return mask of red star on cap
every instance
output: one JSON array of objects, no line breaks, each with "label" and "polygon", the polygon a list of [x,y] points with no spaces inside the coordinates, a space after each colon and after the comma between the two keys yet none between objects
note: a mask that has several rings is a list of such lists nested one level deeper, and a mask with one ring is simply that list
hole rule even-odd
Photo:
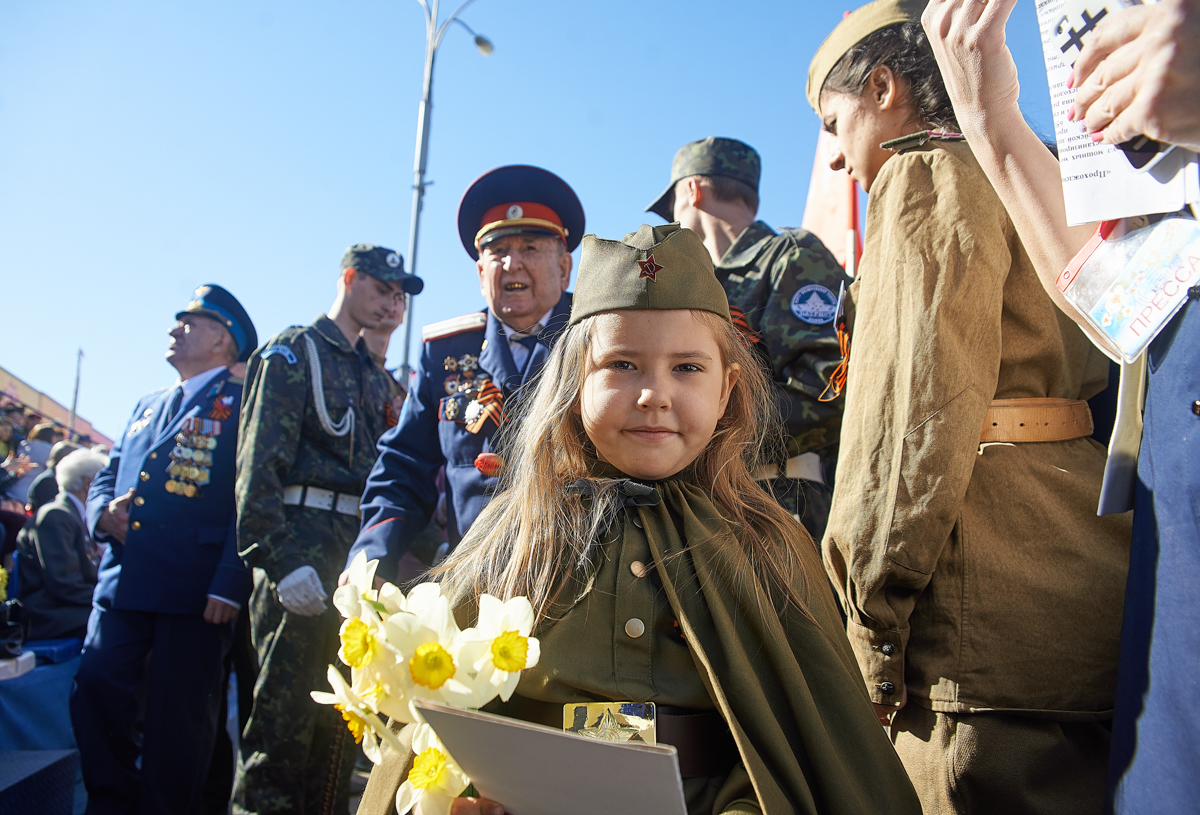
[{"label": "red star on cap", "polygon": [[665,268],[655,262],[653,255],[651,255],[644,261],[637,261],[641,271],[638,279],[647,278],[656,281],[656,272]]}]

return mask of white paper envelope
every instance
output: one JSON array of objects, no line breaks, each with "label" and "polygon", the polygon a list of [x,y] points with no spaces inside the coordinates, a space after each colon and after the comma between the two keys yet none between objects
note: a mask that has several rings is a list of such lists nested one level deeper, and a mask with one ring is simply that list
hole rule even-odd
[{"label": "white paper envelope", "polygon": [[511,815],[616,815],[687,815],[676,751],[673,746],[604,742],[502,716],[460,709],[427,700],[417,700],[416,705],[482,796],[501,802]]}]

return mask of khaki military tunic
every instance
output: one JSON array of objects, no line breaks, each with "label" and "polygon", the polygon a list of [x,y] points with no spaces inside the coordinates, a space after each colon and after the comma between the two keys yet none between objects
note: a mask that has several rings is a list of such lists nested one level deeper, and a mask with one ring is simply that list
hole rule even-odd
[{"label": "khaki military tunic", "polygon": [[845,414],[832,512],[823,548],[828,570],[849,615],[848,634],[873,702],[895,705],[907,685],[908,702],[942,712],[1021,711],[1063,719],[1111,716],[1130,533],[1130,516],[1096,517],[1105,449],[1090,437],[1061,442],[979,445],[985,413],[992,399],[1040,397],[1088,399],[1105,386],[1108,363],[1046,295],[1005,211],[965,142],[932,142],[894,156],[884,164],[871,190],[864,252],[857,289]]},{"label": "khaki military tunic", "polygon": [[[796,578],[797,589],[808,598],[815,622],[791,607],[778,617],[771,610],[773,599],[758,585],[744,552],[704,491],[682,476],[655,483],[656,504],[626,507],[594,552],[595,577],[566,593],[578,597],[551,611],[533,633],[541,639],[541,662],[521,676],[516,695],[554,705],[588,701],[647,701],[694,710],[717,710],[728,725],[737,748],[734,766],[724,775],[683,780],[689,813],[736,813],[778,815],[794,813],[919,813],[913,789],[868,704],[815,554],[803,547],[807,559]],[[384,763],[374,770],[359,813],[390,813],[396,790],[407,774],[409,756],[385,752]],[[508,713],[521,706],[515,695]]]}]

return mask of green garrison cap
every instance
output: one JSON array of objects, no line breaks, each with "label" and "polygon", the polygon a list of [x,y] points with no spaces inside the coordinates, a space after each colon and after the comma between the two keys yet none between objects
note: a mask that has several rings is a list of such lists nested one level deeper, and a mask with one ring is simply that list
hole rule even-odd
[{"label": "green garrison cap", "polygon": [[878,30],[894,25],[911,22],[919,23],[928,0],[876,0],[853,11],[838,24],[818,49],[810,64],[806,92],[808,100],[815,111],[820,114],[819,100],[825,81],[839,60],[858,42]]},{"label": "green garrison cap", "polygon": [[584,235],[579,271],[573,301],[570,325],[599,313],[618,310],[665,310],[688,309],[708,311],[729,320],[730,316],[726,294],[715,276],[711,257],[699,237],[692,231],[672,223],[658,226],[643,225],[637,232],[628,234],[620,241],[600,239],[593,234]]},{"label": "green garrison cap", "polygon": [[742,181],[758,192],[761,173],[761,162],[759,154],[750,146],[738,140],[718,137],[710,137],[705,139],[688,143],[677,151],[672,164],[670,183],[664,191],[645,211],[653,212],[668,221],[672,221],[674,216],[668,205],[676,183],[682,179],[697,175],[710,176],[727,176]]}]

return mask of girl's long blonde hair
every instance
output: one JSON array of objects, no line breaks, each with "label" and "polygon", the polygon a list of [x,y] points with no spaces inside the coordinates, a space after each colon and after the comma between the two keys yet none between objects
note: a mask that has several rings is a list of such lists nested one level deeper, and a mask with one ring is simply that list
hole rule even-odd
[{"label": "girl's long blonde hair", "polygon": [[[568,328],[559,338],[532,393],[524,392],[505,427],[518,429],[498,436],[506,460],[499,491],[473,524],[457,549],[432,573],[455,605],[485,592],[504,599],[522,595],[528,597],[540,622],[572,578],[585,578],[591,549],[622,507],[617,480],[595,478],[589,467],[598,458],[576,410],[590,362],[590,351],[596,328],[593,317]],[[768,454],[777,463],[779,425],[770,381],[732,323],[705,311],[692,311],[694,318],[714,334],[726,369],[735,364],[741,371],[712,439],[694,462],[695,482],[708,493],[733,529],[760,581],[773,597],[784,597],[808,616],[807,585],[801,562],[812,560],[812,538],[751,476]],[[567,487],[583,478],[592,481],[588,499]],[[806,557],[799,547],[810,547]]]}]

